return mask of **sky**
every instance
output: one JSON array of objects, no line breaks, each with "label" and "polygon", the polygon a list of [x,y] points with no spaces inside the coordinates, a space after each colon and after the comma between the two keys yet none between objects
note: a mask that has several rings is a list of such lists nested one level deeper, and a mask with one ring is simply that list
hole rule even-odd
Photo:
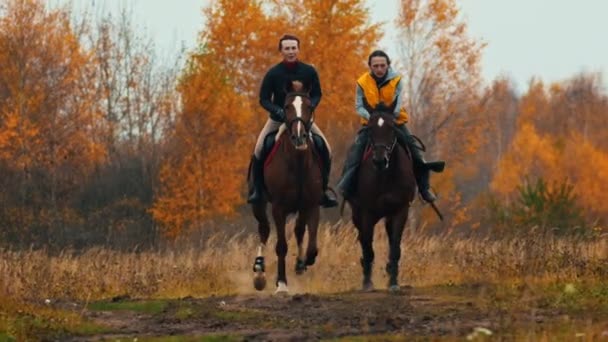
[{"label": "sky", "polygon": [[[487,83],[499,76],[510,77],[519,91],[525,91],[530,78],[538,77],[547,82],[563,81],[581,72],[600,72],[604,77],[604,86],[608,89],[608,46],[605,42],[608,34],[608,22],[605,18],[608,8],[608,0],[459,0],[461,12],[469,27],[470,36],[487,44],[482,56],[482,74]],[[106,9],[117,10],[122,6],[133,7],[135,26],[154,39],[161,54],[177,49],[183,44],[188,49],[195,48],[197,36],[204,24],[201,8],[210,0],[47,0],[51,3],[71,3],[77,8],[91,8],[98,13]],[[386,37],[378,43],[378,47],[397,52],[395,41],[397,35],[392,23],[398,14],[398,0],[367,0],[374,21],[387,21],[385,27]]]}]

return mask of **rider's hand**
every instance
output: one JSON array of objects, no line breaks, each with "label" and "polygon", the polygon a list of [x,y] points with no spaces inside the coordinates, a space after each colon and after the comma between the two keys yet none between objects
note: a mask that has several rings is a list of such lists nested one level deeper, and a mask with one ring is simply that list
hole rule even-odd
[{"label": "rider's hand", "polygon": [[274,121],[284,122],[285,120],[285,114],[283,109],[281,108],[279,108],[276,110],[270,115],[271,119],[276,120]]}]

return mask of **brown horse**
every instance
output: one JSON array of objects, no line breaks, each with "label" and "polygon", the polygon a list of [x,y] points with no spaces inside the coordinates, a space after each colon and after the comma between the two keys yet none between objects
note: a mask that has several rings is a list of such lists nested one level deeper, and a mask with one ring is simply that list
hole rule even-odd
[{"label": "brown horse", "polygon": [[[319,203],[323,194],[321,172],[318,155],[312,143],[310,130],[314,119],[309,95],[300,82],[295,81],[288,87],[285,102],[285,123],[279,130],[274,148],[266,160],[264,170],[264,179],[266,189],[262,203],[252,205],[253,212],[258,224],[260,243],[254,265],[254,287],[261,291],[265,286],[266,282],[265,278],[264,251],[270,232],[270,226],[266,211],[267,203],[271,202],[271,210],[277,233],[276,254],[278,258],[277,285],[277,292],[288,292],[285,268],[285,259],[288,249],[285,231],[286,220],[289,214],[297,213],[295,232],[298,248],[298,254],[295,268],[297,274],[303,273],[308,266],[314,265],[317,254],[317,233],[320,212]],[[302,246],[306,227],[308,227],[308,245],[305,253]]]},{"label": "brown horse", "polygon": [[352,211],[352,220],[358,231],[358,236],[362,251],[361,263],[363,270],[363,290],[373,290],[373,284],[371,280],[372,268],[374,257],[373,245],[374,227],[380,219],[385,218],[385,227],[390,246],[389,259],[386,268],[389,278],[389,290],[394,291],[399,290],[398,281],[398,269],[401,252],[400,245],[411,202],[413,201],[416,191],[416,184],[411,154],[398,143],[392,110],[385,111],[373,111],[364,133],[367,137],[368,143],[365,155],[360,165],[356,181],[358,190],[353,197],[346,199],[351,207]]}]

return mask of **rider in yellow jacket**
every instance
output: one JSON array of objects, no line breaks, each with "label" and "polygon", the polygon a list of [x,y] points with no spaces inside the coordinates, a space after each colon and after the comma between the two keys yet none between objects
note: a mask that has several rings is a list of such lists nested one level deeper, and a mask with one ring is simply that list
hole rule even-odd
[{"label": "rider in yellow jacket", "polygon": [[[369,71],[360,76],[357,81],[355,107],[363,125],[367,124],[370,114],[367,108],[375,108],[380,105],[387,107],[394,107],[395,123],[399,133],[397,137],[400,144],[405,147],[409,147],[413,157],[415,174],[420,194],[425,201],[432,202],[437,198],[431,191],[429,182],[430,171],[443,172],[444,162],[440,161],[428,163],[424,160],[421,150],[405,125],[408,121],[408,115],[402,104],[402,87],[401,76],[390,67],[390,59],[384,51],[376,50],[368,58]],[[352,196],[355,190],[355,175],[365,150],[368,141],[367,130],[361,130],[349,151],[344,167],[342,177],[338,186],[345,198]]]}]

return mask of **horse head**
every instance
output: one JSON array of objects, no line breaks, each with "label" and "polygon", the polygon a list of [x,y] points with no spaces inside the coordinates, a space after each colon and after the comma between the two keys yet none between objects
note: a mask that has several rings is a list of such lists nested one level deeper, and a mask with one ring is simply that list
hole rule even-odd
[{"label": "horse head", "polygon": [[370,111],[370,118],[367,125],[367,128],[369,132],[370,146],[372,151],[372,159],[375,166],[378,170],[383,171],[389,168],[391,159],[391,155],[397,144],[397,138],[393,110],[394,112],[395,102],[390,107],[381,103],[371,110]]},{"label": "horse head", "polygon": [[311,127],[314,121],[313,109],[310,97],[310,87],[305,87],[303,83],[299,81],[291,81],[286,89],[285,107],[284,107],[286,127],[291,141],[295,148],[302,151],[307,150]]}]

